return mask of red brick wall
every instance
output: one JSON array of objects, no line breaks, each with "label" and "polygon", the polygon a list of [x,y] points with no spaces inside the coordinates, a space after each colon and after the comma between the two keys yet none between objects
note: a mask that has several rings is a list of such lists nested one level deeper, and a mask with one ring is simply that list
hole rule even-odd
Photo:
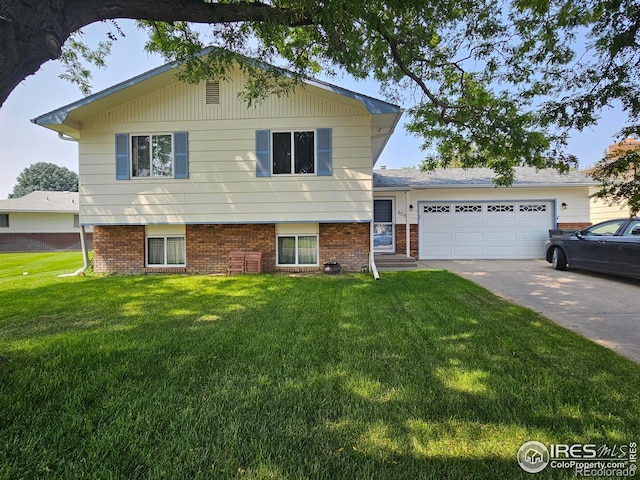
[{"label": "red brick wall", "polygon": [[145,268],[145,226],[95,226],[93,232],[94,258],[94,271],[98,273],[142,273]]},{"label": "red brick wall", "polygon": [[227,274],[229,253],[234,250],[255,251],[262,251],[262,267],[264,272],[301,270],[308,271],[321,271],[325,262],[339,262],[345,272],[359,272],[369,264],[369,223],[364,223],[319,224],[319,267],[297,269],[276,267],[276,232],[274,224],[220,225],[186,225],[186,268],[145,268],[145,226],[108,226],[94,227],[94,272],[101,273],[184,272],[189,273]]},{"label": "red brick wall", "polygon": [[344,272],[361,272],[363,267],[368,268],[369,264],[370,236],[370,223],[331,223],[331,224],[319,224],[319,256],[320,269],[322,269],[324,263],[333,262],[339,262]]},{"label": "red brick wall", "polygon": [[[396,224],[396,254],[406,255],[406,224]],[[410,224],[410,256],[416,259],[418,258],[418,224]]]},{"label": "red brick wall", "polygon": [[[76,233],[0,233],[0,252],[31,252],[54,251],[68,251],[81,250],[80,232]],[[92,233],[86,233],[87,248],[92,249]]]},{"label": "red brick wall", "polygon": [[233,250],[254,251],[262,251],[262,267],[264,272],[275,272],[275,224],[220,225],[186,225],[186,245],[187,273],[200,273],[227,274],[229,254]]},{"label": "red brick wall", "polygon": [[592,225],[592,223],[588,222],[572,222],[574,223],[568,222],[558,222],[557,227],[559,229],[571,229],[580,230],[588,227]]}]

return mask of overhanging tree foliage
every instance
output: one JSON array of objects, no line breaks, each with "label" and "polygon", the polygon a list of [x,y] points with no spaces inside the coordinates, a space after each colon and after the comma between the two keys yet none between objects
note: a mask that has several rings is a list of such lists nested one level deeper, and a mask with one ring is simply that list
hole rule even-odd
[{"label": "overhanging tree foliage", "polygon": [[38,162],[24,169],[17,177],[17,182],[8,198],[18,198],[28,194],[34,191],[63,191],[78,192],[78,175],[74,172],[65,167],[62,167],[55,164],[43,162]]},{"label": "overhanging tree foliage", "polygon": [[603,159],[593,168],[592,173],[593,178],[600,182],[600,190],[593,196],[604,201],[610,205],[617,205],[628,206],[630,217],[636,217],[640,211],[640,150],[636,149],[621,150]]},{"label": "overhanging tree foliage", "polygon": [[[253,102],[272,92],[285,93],[292,87],[272,72],[252,68],[247,56],[284,66],[299,76],[344,71],[357,78],[373,77],[387,98],[407,106],[409,130],[424,140],[424,147],[438,153],[424,163],[427,168],[454,159],[464,166],[489,166],[497,172],[497,184],[510,184],[516,164],[568,170],[576,159],[563,153],[569,129],[592,126],[602,108],[617,100],[630,118],[623,135],[638,134],[638,119],[640,114],[638,32],[640,28],[640,0],[348,0],[270,0],[260,1],[166,0],[132,0],[125,2],[102,0],[9,0],[0,5],[0,82],[0,103],[4,100],[16,84],[50,58],[61,57],[64,43],[81,27],[95,21],[124,18],[138,19],[149,34],[148,50],[162,53],[167,59],[185,61],[184,80],[195,82],[211,76],[223,77],[239,63],[249,78],[245,99]],[[69,77],[81,84],[87,77],[81,66],[81,56],[99,65],[108,51],[108,42],[93,51],[85,50],[77,34],[68,45],[73,47],[64,59],[70,67]],[[224,48],[215,55],[197,57],[202,47],[211,44]],[[211,25],[206,40],[192,23]]]}]

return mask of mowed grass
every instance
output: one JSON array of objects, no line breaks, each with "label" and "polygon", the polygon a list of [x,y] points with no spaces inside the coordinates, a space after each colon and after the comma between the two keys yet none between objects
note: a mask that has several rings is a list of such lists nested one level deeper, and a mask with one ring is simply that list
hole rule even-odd
[{"label": "mowed grass", "polygon": [[[56,278],[65,262],[70,273],[82,263],[79,253],[51,257],[34,255],[19,262],[0,254],[0,478],[233,479],[480,479],[533,478],[518,467],[515,453],[526,440],[550,443],[592,443],[613,445],[638,441],[640,429],[640,366],[553,324],[533,312],[505,302],[465,280],[444,271],[385,272],[377,283],[368,275],[294,277],[275,275],[224,277],[200,276],[125,276]],[[546,469],[535,478],[573,478],[573,472]],[[21,275],[30,260],[33,274]],[[45,261],[51,261],[51,274],[46,273]]]}]

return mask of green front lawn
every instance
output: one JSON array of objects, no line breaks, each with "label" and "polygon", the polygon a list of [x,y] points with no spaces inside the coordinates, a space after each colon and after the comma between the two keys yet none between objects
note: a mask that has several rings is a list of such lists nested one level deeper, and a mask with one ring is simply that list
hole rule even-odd
[{"label": "green front lawn", "polygon": [[242,479],[422,479],[573,478],[572,474],[547,469],[538,475],[525,474],[515,461],[518,448],[528,439],[549,443],[621,444],[640,440],[640,366],[553,324],[529,310],[506,303],[468,281],[444,271],[385,272],[379,282],[366,275],[295,277],[266,275],[231,277],[193,276],[96,276],[61,278],[46,273],[46,261],[53,261],[51,270],[72,272],[83,263],[79,254],[33,255],[20,259],[0,254],[0,478]]}]

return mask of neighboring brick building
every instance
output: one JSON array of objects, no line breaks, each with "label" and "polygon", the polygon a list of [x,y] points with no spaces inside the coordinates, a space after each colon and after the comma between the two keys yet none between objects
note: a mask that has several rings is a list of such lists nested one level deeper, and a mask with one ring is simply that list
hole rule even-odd
[{"label": "neighboring brick building", "polygon": [[[79,196],[77,192],[58,192],[36,191],[19,198],[0,200],[0,252],[24,252],[81,250],[79,219]],[[91,248],[91,232],[87,236],[88,248]]]}]

